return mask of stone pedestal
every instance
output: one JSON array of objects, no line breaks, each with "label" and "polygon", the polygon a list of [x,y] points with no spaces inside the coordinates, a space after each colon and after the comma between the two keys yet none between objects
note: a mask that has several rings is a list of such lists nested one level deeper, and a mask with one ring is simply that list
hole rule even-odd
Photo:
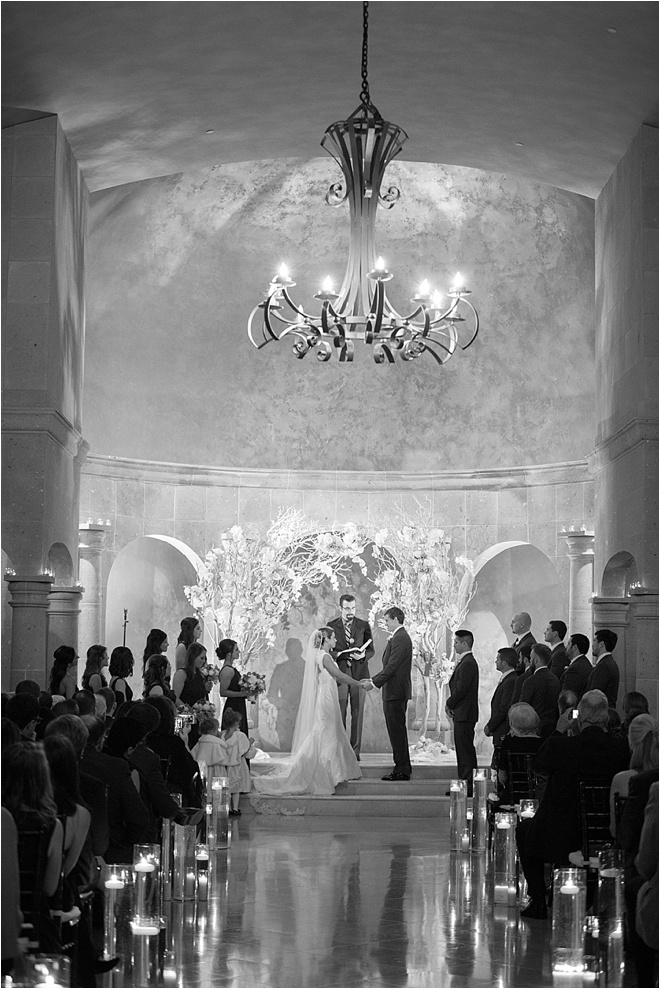
[{"label": "stone pedestal", "polygon": [[594,532],[580,531],[563,532],[559,535],[566,540],[570,568],[569,573],[569,605],[568,626],[569,634],[580,633],[590,636],[592,628],[592,607],[594,560]]},{"label": "stone pedestal", "polygon": [[78,652],[78,621],[81,611],[80,606],[84,588],[78,584],[71,587],[53,587],[48,596],[48,638],[47,657],[50,662],[54,652],[61,645],[71,646]]},{"label": "stone pedestal", "polygon": [[613,655],[619,667],[621,676],[617,704],[617,708],[621,709],[621,702],[625,693],[636,688],[636,630],[630,619],[630,599],[625,598],[593,597],[593,629],[609,628],[618,635],[618,641]]},{"label": "stone pedestal", "polygon": [[54,579],[52,575],[43,574],[35,575],[6,574],[4,579],[7,581],[10,599],[9,604],[12,610],[12,625],[11,652],[8,687],[13,688],[18,681],[25,679],[33,679],[45,689],[50,666],[48,655],[48,616],[49,596]]},{"label": "stone pedestal", "polygon": [[80,618],[78,623],[80,648],[83,653],[93,644],[104,642],[102,555],[106,534],[111,527],[100,523],[86,523],[79,526],[79,568],[80,580],[85,589],[81,604]]}]

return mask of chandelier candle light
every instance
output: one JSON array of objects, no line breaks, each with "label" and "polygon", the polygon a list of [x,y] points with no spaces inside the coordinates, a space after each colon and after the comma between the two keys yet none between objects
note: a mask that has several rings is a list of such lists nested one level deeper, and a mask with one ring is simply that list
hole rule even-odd
[{"label": "chandelier candle light", "polygon": [[428,352],[440,366],[448,361],[458,348],[466,351],[479,333],[479,314],[467,298],[470,293],[459,273],[444,297],[424,280],[411,301],[414,308],[405,316],[396,311],[389,300],[384,286],[393,276],[382,257],[375,255],[375,223],[378,204],[389,210],[401,196],[396,186],[380,192],[386,166],[400,153],[407,136],[401,128],[383,119],[370,97],[368,79],[368,2],[363,3],[362,84],[359,107],[345,120],[334,123],[326,130],[320,145],[334,157],[343,172],[344,182],[333,183],[325,197],[328,205],[339,206],[348,199],[350,211],[350,242],[347,268],[338,293],[328,276],[314,297],[320,304],[320,313],[310,314],[293,301],[288,290],[296,285],[284,263],[272,280],[264,300],[252,310],[247,329],[250,341],[258,350],[275,340],[292,339],[294,355],[301,360],[313,349],[319,361],[328,362],[334,354],[340,362],[353,362],[356,340],[370,346],[375,363],[394,363],[397,353],[403,361],[411,361]]}]

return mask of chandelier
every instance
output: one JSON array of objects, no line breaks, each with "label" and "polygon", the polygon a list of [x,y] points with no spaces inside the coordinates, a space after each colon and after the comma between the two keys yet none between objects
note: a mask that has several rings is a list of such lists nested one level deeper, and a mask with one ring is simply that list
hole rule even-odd
[{"label": "chandelier", "polygon": [[406,362],[428,353],[441,365],[450,359],[458,348],[465,350],[475,341],[479,327],[478,313],[467,297],[470,293],[459,273],[444,297],[424,280],[412,300],[413,310],[405,316],[396,311],[387,296],[386,284],[393,276],[375,249],[375,224],[378,205],[390,210],[401,196],[398,188],[391,186],[381,193],[381,185],[386,166],[399,154],[407,136],[401,128],[383,119],[370,97],[368,79],[368,2],[363,2],[362,86],[359,106],[347,120],[335,122],[326,130],[320,145],[334,157],[343,172],[344,180],[331,185],[325,197],[327,204],[337,206],[348,200],[350,211],[350,242],[348,260],[343,282],[337,293],[329,276],[314,297],[320,304],[317,314],[310,314],[292,300],[289,290],[296,285],[284,263],[273,278],[263,301],[252,310],[247,329],[250,341],[259,350],[274,341],[292,340],[294,356],[301,359],[314,350],[319,361],[328,362],[334,354],[340,362],[353,362],[356,341],[370,346],[375,363],[394,363],[397,355]]}]

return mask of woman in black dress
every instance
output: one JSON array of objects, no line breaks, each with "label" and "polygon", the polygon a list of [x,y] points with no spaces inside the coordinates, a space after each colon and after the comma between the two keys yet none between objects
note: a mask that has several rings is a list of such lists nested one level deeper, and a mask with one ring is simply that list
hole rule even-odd
[{"label": "woman in black dress", "polygon": [[[175,672],[172,683],[177,705],[186,705],[192,707],[195,703],[208,701],[209,686],[203,672],[207,662],[207,655],[205,647],[198,642],[193,642],[187,649],[185,666]],[[187,741],[189,749],[193,747],[200,737],[199,724],[193,723]]]},{"label": "woman in black dress", "polygon": [[154,654],[147,661],[144,674],[144,689],[143,694],[144,698],[163,696],[176,703],[176,697],[170,686],[170,677],[171,669],[169,661],[164,654]]},{"label": "woman in black dress", "polygon": [[111,678],[109,686],[114,691],[118,706],[125,702],[132,700],[133,692],[126,679],[133,674],[134,660],[132,652],[128,647],[118,645],[112,652],[109,667]]},{"label": "woman in black dress", "polygon": [[231,639],[222,639],[215,651],[218,658],[223,663],[219,677],[219,685],[220,695],[226,699],[223,710],[221,730],[225,729],[225,711],[232,710],[238,712],[242,717],[241,731],[247,732],[247,711],[246,700],[248,693],[239,689],[240,673],[233,665],[240,658],[240,651],[237,643]]},{"label": "woman in black dress", "polygon": [[154,655],[164,654],[167,650],[169,645],[167,633],[162,630],[152,628],[148,634],[143,655],[143,677],[146,671],[149,661]]},{"label": "woman in black dress", "polygon": [[82,679],[82,688],[87,689],[95,693],[102,687],[108,686],[107,682],[101,671],[108,663],[108,655],[106,647],[101,644],[96,644],[89,647],[86,657],[86,664]]},{"label": "woman in black dress", "polygon": [[72,698],[78,689],[73,672],[78,658],[74,647],[64,645],[57,648],[54,653],[54,662],[50,672],[49,689],[50,694],[63,696],[67,700]]}]

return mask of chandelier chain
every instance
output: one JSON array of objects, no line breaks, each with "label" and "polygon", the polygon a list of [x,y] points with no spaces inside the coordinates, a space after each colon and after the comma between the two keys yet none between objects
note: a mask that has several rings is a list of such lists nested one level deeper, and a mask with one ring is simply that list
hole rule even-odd
[{"label": "chandelier chain", "polygon": [[363,1],[363,32],[362,55],[361,70],[362,84],[360,96],[361,103],[365,109],[370,110],[379,118],[380,115],[371,101],[369,88],[368,75],[368,30],[369,14],[368,9],[369,5],[368,0]]}]

